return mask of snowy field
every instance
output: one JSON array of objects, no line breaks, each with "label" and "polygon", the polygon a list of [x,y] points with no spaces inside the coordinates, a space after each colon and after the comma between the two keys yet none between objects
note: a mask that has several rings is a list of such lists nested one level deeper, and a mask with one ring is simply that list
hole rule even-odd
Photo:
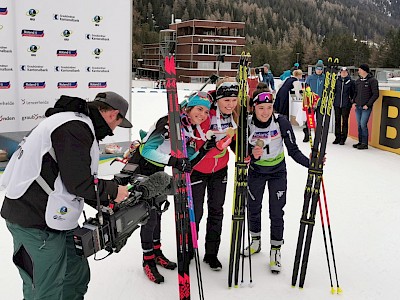
[{"label": "snowy field", "polygon": [[[243,287],[228,289],[227,278],[231,221],[230,220],[233,189],[233,159],[231,159],[221,246],[219,257],[224,267],[220,272],[211,271],[206,263],[201,262],[205,299],[276,299],[317,300],[332,299],[367,300],[392,300],[399,299],[397,286],[400,281],[400,262],[399,258],[400,240],[398,232],[400,225],[400,156],[373,148],[363,151],[352,148],[353,140],[348,139],[345,146],[332,145],[334,136],[330,134],[324,175],[331,222],[339,282],[343,290],[343,295],[330,295],[330,284],[320,221],[318,213],[313,237],[305,287],[301,290],[291,287],[291,278],[298,233],[307,170],[287,157],[288,183],[287,204],[285,210],[285,243],[282,247],[282,272],[278,275],[271,274],[269,270],[269,224],[267,200],[263,211],[262,252],[252,257],[253,269],[253,287],[249,287],[248,265],[246,260]],[[142,270],[142,254],[140,246],[139,231],[136,231],[120,253],[114,254],[102,261],[90,260],[92,279],[85,299],[118,299],[123,300],[178,299],[177,271],[159,269],[166,279],[163,284],[157,285],[149,281]],[[3,219],[0,219],[0,233],[1,237],[0,250],[0,299],[10,300],[22,299],[22,283],[16,268],[12,263],[12,240]],[[146,129],[159,117],[166,113],[165,94],[148,95],[145,101],[137,101],[140,97],[133,93],[133,116],[131,120],[134,126],[133,134],[136,139],[140,128]],[[176,251],[173,204],[163,216],[162,235],[163,250],[167,257],[174,258]],[[303,135],[301,128],[295,127],[295,133],[301,149],[305,154],[309,154],[309,144],[301,142]],[[192,262],[190,271],[192,275],[192,299],[198,299],[195,266]],[[204,254],[204,242],[205,220],[203,219],[199,236],[199,249],[201,261]],[[93,215],[93,210],[87,209],[87,216]],[[99,252],[98,258],[104,256],[106,252]],[[5,192],[0,192],[0,204]]]}]

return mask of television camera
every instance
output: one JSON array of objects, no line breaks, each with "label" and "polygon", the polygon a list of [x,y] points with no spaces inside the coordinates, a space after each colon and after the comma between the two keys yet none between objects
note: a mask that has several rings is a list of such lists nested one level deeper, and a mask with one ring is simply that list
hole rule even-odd
[{"label": "television camera", "polygon": [[100,200],[97,191],[97,203],[98,211],[95,218],[90,218],[84,222],[82,228],[77,228],[74,232],[74,241],[77,254],[86,257],[88,257],[103,249],[109,252],[107,256],[114,252],[119,252],[126,243],[131,234],[141,225],[145,224],[149,217],[151,209],[157,209],[161,213],[168,209],[169,202],[165,200],[165,195],[171,194],[172,180],[171,176],[164,172],[158,172],[148,176],[135,174],[136,164],[128,163],[124,167],[119,174],[114,175],[114,180],[120,185],[128,185],[129,193],[127,199],[110,207],[100,206]]}]

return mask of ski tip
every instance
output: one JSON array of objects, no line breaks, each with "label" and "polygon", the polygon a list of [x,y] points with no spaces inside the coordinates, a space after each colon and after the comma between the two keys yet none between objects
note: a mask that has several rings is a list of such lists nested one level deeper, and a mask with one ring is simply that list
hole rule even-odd
[{"label": "ski tip", "polygon": [[336,293],[336,291],[334,287],[331,287],[331,293],[332,295]]},{"label": "ski tip", "polygon": [[343,290],[339,287],[337,287],[337,294],[341,295],[343,292]]},{"label": "ski tip", "polygon": [[303,290],[303,287],[299,287],[299,290]]}]

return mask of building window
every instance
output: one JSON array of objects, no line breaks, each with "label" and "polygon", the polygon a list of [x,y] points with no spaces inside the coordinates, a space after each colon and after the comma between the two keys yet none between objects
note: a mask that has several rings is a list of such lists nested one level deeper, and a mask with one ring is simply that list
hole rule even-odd
[{"label": "building window", "polygon": [[214,67],[214,62],[203,62],[199,61],[197,65],[198,65],[198,69],[212,70],[216,69]]}]

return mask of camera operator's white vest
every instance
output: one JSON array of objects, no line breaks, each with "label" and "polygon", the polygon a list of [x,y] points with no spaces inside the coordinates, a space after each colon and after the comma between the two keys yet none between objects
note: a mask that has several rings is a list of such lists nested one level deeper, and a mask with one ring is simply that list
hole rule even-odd
[{"label": "camera operator's white vest", "polygon": [[[94,137],[95,135],[93,124],[90,118],[85,115],[73,112],[62,112],[53,115],[44,120],[20,143],[19,147],[12,156],[4,172],[0,181],[0,187],[7,187],[6,197],[13,199],[17,199],[21,197],[35,180],[39,182],[43,156],[49,152],[57,162],[54,154],[54,150],[52,146],[51,137],[52,132],[60,126],[67,122],[76,120],[86,123],[90,128]],[[83,210],[84,203],[84,199],[78,196],[70,194],[62,182],[60,174],[59,173],[54,183],[54,190],[47,191],[49,196],[46,208],[45,217],[46,222],[49,227],[58,230],[69,230],[78,226],[78,220]],[[91,160],[91,169],[92,175],[98,172],[99,147],[95,137],[90,152]]]}]

